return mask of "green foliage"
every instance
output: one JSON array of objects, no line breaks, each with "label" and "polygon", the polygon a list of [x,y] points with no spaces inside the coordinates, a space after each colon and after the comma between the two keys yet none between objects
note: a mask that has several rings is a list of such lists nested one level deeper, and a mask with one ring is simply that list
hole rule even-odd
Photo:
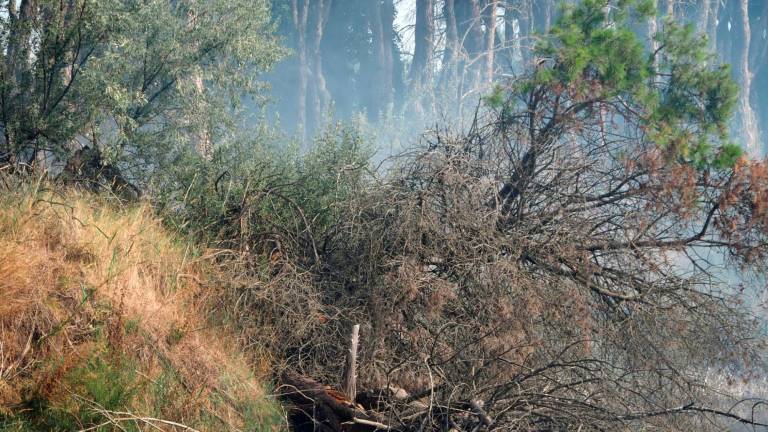
[{"label": "green foliage", "polygon": [[[28,402],[29,409],[16,416],[0,419],[0,431],[65,431],[78,430],[103,423],[104,418],[96,409],[120,411],[128,411],[139,389],[136,373],[136,365],[126,358],[114,356],[107,349],[95,351],[80,365],[64,374],[57,386],[68,389],[70,393],[63,401],[53,402],[40,394]],[[137,430],[133,425],[126,425],[126,430]],[[109,426],[94,430],[110,430]],[[64,367],[55,364],[54,369]]]},{"label": "green foliage", "polygon": [[604,0],[585,0],[577,6],[566,7],[562,16],[552,30],[550,36],[537,46],[536,53],[543,59],[531,77],[513,87],[508,100],[512,103],[528,99],[524,96],[533,92],[548,91],[571,98],[571,108],[577,112],[586,105],[610,104],[617,107],[626,122],[638,124],[645,133],[645,138],[665,151],[671,158],[703,168],[709,167],[722,168],[732,166],[741,155],[739,148],[728,141],[727,124],[734,111],[738,90],[727,66],[714,66],[714,56],[705,49],[705,39],[695,34],[691,26],[680,26],[671,21],[666,23],[664,32],[654,36],[660,48],[654,52],[647,52],[644,42],[632,31],[633,23],[654,13],[651,2],[622,1],[617,3]]},{"label": "green foliage", "polygon": [[169,333],[166,337],[166,343],[171,346],[178,344],[183,338],[185,334],[184,330],[174,326],[171,329]]},{"label": "green foliage", "polygon": [[25,432],[34,430],[22,419],[12,417],[8,417],[0,413],[0,432]]},{"label": "green foliage", "polygon": [[721,148],[719,153],[714,161],[714,166],[720,169],[725,169],[734,166],[739,159],[743,156],[743,151],[741,147],[735,144],[731,143],[725,143]]},{"label": "green foliage", "polygon": [[[200,393],[190,393],[183,383],[184,379],[170,362],[162,361],[162,372],[154,379],[147,379],[146,375],[139,373],[141,366],[138,362],[103,345],[96,349],[72,370],[57,373],[65,367],[61,362],[50,366],[55,377],[61,375],[54,384],[55,388],[67,392],[53,396],[40,394],[25,403],[25,409],[0,413],[0,432],[74,431],[102,425],[92,430],[99,431],[117,430],[116,426],[107,423],[103,411],[144,414],[161,419],[178,418],[180,413],[187,412],[193,416],[183,420],[198,429],[208,431],[231,430],[232,426],[215,413],[214,407],[189,410],[190,401],[199,402]],[[284,422],[279,405],[269,398],[252,394],[253,388],[243,389],[239,387],[247,386],[234,377],[229,378],[225,370],[220,385],[222,389],[237,390],[236,394],[228,394],[226,399],[215,393],[208,396],[211,402],[224,410],[232,404],[241,416],[244,431],[277,430]],[[130,431],[144,430],[135,422],[121,421],[119,430]],[[150,406],[143,405],[148,401],[152,402]]]},{"label": "green foliage", "polygon": [[340,206],[359,186],[363,180],[371,153],[356,130],[338,125],[331,127],[316,139],[310,150],[303,152],[295,145],[281,148],[280,139],[265,129],[254,132],[257,136],[250,141],[232,142],[216,150],[211,161],[207,161],[192,153],[185,154],[171,164],[174,168],[154,186],[158,193],[157,205],[169,224],[205,243],[216,243],[230,247],[235,245],[255,247],[284,229],[304,239],[298,241],[308,247],[312,236],[331,230]]},{"label": "green foliage", "polygon": [[136,365],[126,358],[121,358],[108,355],[93,355],[87,362],[70,373],[66,378],[72,388],[76,390],[77,394],[89,402],[79,404],[79,410],[75,415],[78,422],[86,422],[94,424],[104,420],[100,414],[94,413],[93,408],[89,403],[107,410],[117,411],[126,409],[137,394],[137,386]]},{"label": "green foliage", "polygon": [[539,53],[555,58],[555,64],[551,78],[566,85],[579,81],[586,91],[590,81],[597,81],[604,85],[604,97],[626,91],[637,91],[648,74],[648,65],[643,60],[643,46],[628,27],[623,25],[626,19],[623,15],[613,16],[614,23],[609,25],[608,16],[603,9],[605,2],[589,0],[572,10],[567,10],[558,24],[552,31],[553,40],[539,48]]},{"label": "green foliage", "polygon": [[128,319],[125,323],[125,334],[128,335],[136,334],[139,330],[140,326],[139,325],[139,321],[136,319]]},{"label": "green foliage", "polygon": [[[171,2],[156,0],[138,2],[125,0],[75,1],[63,6],[56,0],[40,0],[32,13],[0,21],[0,33],[9,36],[1,40],[5,60],[0,68],[0,110],[3,114],[0,123],[6,134],[6,141],[0,149],[0,160],[9,163],[30,161],[40,149],[56,160],[66,160],[72,151],[72,141],[75,137],[100,150],[103,163],[117,164],[130,173],[135,181],[160,168],[178,152],[190,146],[204,133],[214,144],[237,125],[242,96],[259,99],[262,86],[258,80],[259,73],[273,65],[283,54],[272,34],[268,1],[224,0]],[[24,58],[34,58],[33,64],[27,65]]]},{"label": "green foliage", "polygon": [[[738,86],[730,77],[729,66],[709,67],[713,62],[713,56],[702,48],[706,44],[703,37],[696,37],[691,26],[679,27],[668,23],[669,30],[658,36],[659,43],[665,48],[658,59],[658,69],[670,76],[664,86],[657,94],[653,101],[648,120],[649,136],[663,147],[674,146],[684,157],[688,156],[697,165],[712,165],[719,156],[714,152],[718,142],[728,144],[728,134],[727,123],[733,113],[738,93]],[[735,147],[731,144],[724,152],[729,155],[727,159],[734,161],[738,158]],[[719,164],[726,160],[719,158]]]},{"label": "green foliage", "polygon": [[484,103],[491,108],[497,109],[503,107],[504,103],[504,98],[503,87],[497,85],[490,94],[484,97]]},{"label": "green foliage", "polygon": [[[215,401],[223,405],[234,403],[237,412],[241,414],[243,422],[242,430],[255,432],[268,431],[272,432],[284,429],[285,423],[285,414],[279,404],[274,403],[274,400],[267,398],[238,398],[234,400],[228,400],[224,397],[220,397]],[[239,388],[242,384],[237,376],[223,375],[220,380],[220,384],[221,388],[232,389]],[[212,418],[210,423],[221,425],[221,420],[217,418]],[[267,389],[269,394],[275,394],[274,389]],[[216,428],[210,428],[210,430],[216,430]]]},{"label": "green foliage", "polygon": [[314,226],[321,232],[328,230],[336,219],[338,209],[335,205],[345,202],[357,189],[367,168],[371,152],[355,130],[336,125],[323,132],[316,140],[308,153],[299,157],[294,157],[295,163],[291,164],[295,170],[288,175],[295,184],[300,186],[296,192],[296,202],[303,203],[302,208],[314,222]]}]

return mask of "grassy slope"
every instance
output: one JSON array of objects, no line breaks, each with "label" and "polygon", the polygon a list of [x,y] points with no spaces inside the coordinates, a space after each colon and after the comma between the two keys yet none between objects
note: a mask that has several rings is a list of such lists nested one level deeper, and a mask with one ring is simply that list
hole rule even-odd
[{"label": "grassy slope", "polygon": [[4,195],[0,200],[0,430],[81,430],[104,424],[97,430],[184,430],[171,424],[177,422],[198,430],[281,430],[284,418],[278,406],[267,395],[258,377],[259,372],[235,346],[234,339],[222,328],[211,328],[207,312],[205,283],[210,267],[193,257],[192,249],[166,232],[147,206],[118,209],[101,200],[71,192],[62,195],[28,190]]}]

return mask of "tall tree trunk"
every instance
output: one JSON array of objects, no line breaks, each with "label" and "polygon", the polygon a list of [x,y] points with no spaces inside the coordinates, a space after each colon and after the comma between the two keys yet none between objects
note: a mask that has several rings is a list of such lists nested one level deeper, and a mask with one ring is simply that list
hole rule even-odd
[{"label": "tall tree trunk", "polygon": [[[193,124],[192,139],[197,154],[202,158],[209,161],[213,158],[213,147],[209,129],[205,122],[200,119],[194,119]],[[194,70],[191,75],[191,80],[194,87],[197,99],[202,102],[205,97],[205,87],[201,71],[199,70]],[[196,11],[191,7],[187,13],[187,31],[194,32],[194,24],[196,21]]]},{"label": "tall tree trunk", "polygon": [[497,0],[488,0],[487,4],[484,11],[485,37],[485,49],[486,53],[484,79],[484,84],[488,86],[493,82],[495,64],[494,62],[494,58],[496,47],[496,15],[498,3]]},{"label": "tall tree trunk", "polygon": [[314,126],[319,127],[325,112],[329,107],[331,102],[331,97],[327,87],[326,81],[323,69],[321,45],[323,37],[325,26],[328,20],[332,0],[316,0],[316,10],[315,29],[313,41],[313,55],[312,68],[313,72],[315,89],[314,94]]},{"label": "tall tree trunk", "polygon": [[708,39],[708,45],[710,49],[715,50],[717,46],[717,28],[719,21],[719,16],[720,4],[719,0],[709,0],[710,10],[708,17],[707,27],[706,32]]},{"label": "tall tree trunk", "polygon": [[7,0],[8,25],[9,31],[9,37],[8,37],[6,50],[2,54],[4,57],[4,65],[10,65],[12,60],[15,46],[15,35],[17,31],[18,14],[16,0]]},{"label": "tall tree trunk", "polygon": [[507,0],[503,0],[500,6],[504,7],[503,33],[504,35],[503,47],[499,50],[498,56],[500,56],[503,68],[505,72],[509,72],[513,71],[513,67],[512,67],[516,53],[516,41],[513,42],[516,32],[515,26],[516,18],[510,6],[511,1]]},{"label": "tall tree trunk", "polygon": [[473,73],[472,88],[476,88],[480,86],[483,66],[482,59],[485,53],[485,46],[482,29],[483,19],[482,9],[480,4],[480,0],[470,0],[472,23],[471,32],[472,44],[474,48],[470,53],[470,61],[474,64],[471,69]]},{"label": "tall tree trunk", "polygon": [[[28,93],[19,91],[23,87],[32,85],[31,63],[33,59],[32,44],[32,33],[35,22],[38,17],[38,6],[36,0],[22,0],[17,11],[9,7],[9,17],[12,23],[7,41],[5,70],[3,79],[7,80],[9,91],[5,108],[16,112],[3,113],[5,115],[17,117],[26,117],[30,123],[29,134],[34,135],[35,124],[32,104],[28,100]],[[37,148],[35,136],[11,136],[8,132],[6,137],[11,159],[19,156],[21,152],[32,149],[34,153],[28,162],[33,163],[37,158]]]},{"label": "tall tree trunk", "polygon": [[677,16],[675,14],[676,8],[675,8],[677,0],[667,0],[667,4],[666,17],[672,19],[673,19]]},{"label": "tall tree trunk", "polygon": [[393,0],[384,0],[381,11],[382,29],[382,38],[380,45],[382,51],[381,56],[381,65],[382,81],[380,87],[380,92],[385,110],[389,110],[394,105],[394,60],[396,47],[394,39],[394,30],[395,8]]},{"label": "tall tree trunk", "polygon": [[461,50],[460,61],[456,64],[457,78],[457,107],[459,120],[463,114],[463,105],[465,98],[476,90],[481,82],[481,75],[484,69],[485,47],[485,41],[482,28],[483,24],[482,9],[479,0],[463,0],[454,2],[454,7]]},{"label": "tall tree trunk", "polygon": [[521,43],[521,39],[524,34],[523,21],[521,12],[525,6],[526,0],[505,0],[499,4],[504,8],[504,17],[503,26],[504,37],[503,46],[497,55],[502,55],[502,66],[505,73],[514,73],[516,69],[518,59],[524,60]]},{"label": "tall tree trunk", "polygon": [[513,0],[509,0],[510,3],[519,3],[515,10],[518,18],[520,35],[519,38],[521,57],[523,64],[522,70],[525,70],[531,61],[531,56],[533,41],[530,39],[534,32],[533,25],[533,11],[532,0],[522,0],[518,2]]},{"label": "tall tree trunk", "polygon": [[[213,149],[212,140],[207,125],[203,124],[196,127],[199,129],[196,133],[195,142],[195,151],[204,159],[210,161],[213,156]],[[195,72],[192,78],[196,92],[200,98],[204,97],[204,83],[201,75],[199,72]]]},{"label": "tall tree trunk", "polygon": [[711,3],[714,1],[720,1],[718,0],[701,0],[697,16],[697,21],[696,25],[699,32],[705,34],[708,29],[709,22],[709,18],[711,11]]},{"label": "tall tree trunk", "polygon": [[374,83],[375,89],[375,112],[370,113],[376,118],[383,112],[389,109],[393,102],[393,52],[392,48],[394,13],[394,4],[392,0],[372,0],[372,12],[369,24],[373,35],[373,47],[377,64]]},{"label": "tall tree trunk", "polygon": [[310,70],[309,70],[306,38],[309,7],[310,0],[303,0],[300,4],[299,0],[291,0],[292,19],[297,35],[297,46],[299,66],[299,88],[297,105],[298,119],[298,126],[300,130],[300,135],[302,143],[306,146],[307,140],[307,90]]},{"label": "tall tree trunk", "polygon": [[457,24],[458,36],[463,53],[469,61],[475,60],[479,54],[481,56],[484,48],[484,40],[482,32],[482,23],[481,8],[478,0],[460,0],[454,2],[455,19]]},{"label": "tall tree trunk", "polygon": [[413,59],[410,73],[413,86],[417,88],[421,86],[429,76],[429,68],[431,63],[432,57],[434,38],[434,23],[433,4],[432,0],[416,0],[415,46]]},{"label": "tall tree trunk", "polygon": [[4,147],[0,153],[0,164],[4,165],[12,162],[14,155],[14,143],[8,123],[13,110],[12,100],[14,96],[12,92],[15,87],[13,83],[14,68],[13,63],[15,34],[17,27],[18,16],[16,0],[8,0],[7,10],[8,16],[8,27],[10,31],[5,52],[0,52],[3,57],[3,62],[0,68],[0,81],[6,83],[6,86],[0,86],[0,100],[2,110],[3,134]]},{"label": "tall tree trunk", "polygon": [[552,19],[552,13],[553,5],[551,0],[534,0],[532,3],[534,26],[535,30],[543,34],[547,33],[551,27]]},{"label": "tall tree trunk", "polygon": [[[658,0],[652,0],[653,11],[653,15],[649,18],[648,23],[648,35],[649,45],[652,53],[656,53],[659,47],[659,43],[655,38],[656,34],[658,31]],[[653,63],[656,67],[657,60],[654,56]]]},{"label": "tall tree trunk", "polygon": [[740,98],[740,111],[743,135],[744,133],[745,146],[749,154],[755,157],[761,157],[763,151],[759,146],[756,121],[754,112],[752,108],[750,100],[752,84],[752,73],[750,69],[750,50],[751,34],[748,7],[749,7],[748,0],[739,0],[739,7],[743,34],[742,43],[742,47],[739,65],[739,74],[742,86]]},{"label": "tall tree trunk", "polygon": [[31,33],[37,13],[37,5],[35,0],[22,0],[18,11],[16,11],[16,0],[9,0],[13,5],[8,8],[10,28],[10,32],[8,37],[6,53],[6,61],[10,68],[10,73],[17,81],[29,68],[29,64],[31,57]]},{"label": "tall tree trunk", "polygon": [[446,42],[445,51],[443,59],[443,64],[449,64],[453,62],[458,54],[459,49],[459,40],[454,0],[444,0],[443,12],[446,29]]},{"label": "tall tree trunk", "polygon": [[443,15],[445,23],[445,48],[442,60],[441,83],[447,80],[455,77],[454,71],[457,58],[459,54],[459,40],[455,9],[454,0],[445,0],[443,4]]}]

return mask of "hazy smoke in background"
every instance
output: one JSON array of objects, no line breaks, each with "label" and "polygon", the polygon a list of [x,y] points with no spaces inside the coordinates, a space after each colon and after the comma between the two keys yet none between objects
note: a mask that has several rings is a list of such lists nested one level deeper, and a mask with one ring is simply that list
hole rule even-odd
[{"label": "hazy smoke in background", "polygon": [[[285,44],[293,50],[293,55],[278,66],[267,78],[272,87],[272,102],[268,107],[269,118],[290,134],[296,134],[307,146],[315,132],[328,122],[337,120],[355,122],[373,135],[381,153],[390,154],[408,146],[424,128],[443,123],[456,126],[474,110],[479,97],[490,92],[494,84],[518,75],[534,62],[531,46],[558,18],[560,0],[304,0],[295,2],[273,1],[273,15]],[[738,117],[733,122],[734,138],[753,155],[764,155],[766,146],[764,126],[768,122],[768,0],[699,0],[693,1],[655,0],[659,16],[637,32],[646,37],[655,30],[662,30],[667,15],[677,22],[691,23],[699,32],[707,34],[711,48],[717,52],[719,61],[731,64],[734,78],[751,93],[739,101]]]}]

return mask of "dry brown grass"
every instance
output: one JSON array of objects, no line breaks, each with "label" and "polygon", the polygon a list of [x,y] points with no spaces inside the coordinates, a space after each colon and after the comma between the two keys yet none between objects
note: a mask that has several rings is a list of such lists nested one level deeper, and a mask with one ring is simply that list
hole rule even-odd
[{"label": "dry brown grass", "polygon": [[[147,205],[118,209],[101,199],[75,192],[59,194],[34,190],[8,194],[0,206],[0,415],[11,415],[31,399],[42,397],[52,405],[65,404],[78,389],[68,387],[66,375],[94,356],[106,357],[105,362],[120,362],[127,358],[135,369],[139,388],[177,386],[175,401],[161,400],[151,391],[139,391],[130,408],[139,413],[153,409],[163,411],[148,413],[189,422],[198,417],[218,418],[217,431],[223,425],[235,430],[245,426],[254,414],[242,412],[249,403],[263,406],[265,416],[277,413],[261,383],[265,370],[253,372],[250,361],[237,347],[234,339],[225,329],[212,327],[208,318],[206,272],[211,270],[204,260],[196,259],[192,248],[167,233]],[[171,367],[174,372],[174,382],[167,385],[156,382]]]}]

